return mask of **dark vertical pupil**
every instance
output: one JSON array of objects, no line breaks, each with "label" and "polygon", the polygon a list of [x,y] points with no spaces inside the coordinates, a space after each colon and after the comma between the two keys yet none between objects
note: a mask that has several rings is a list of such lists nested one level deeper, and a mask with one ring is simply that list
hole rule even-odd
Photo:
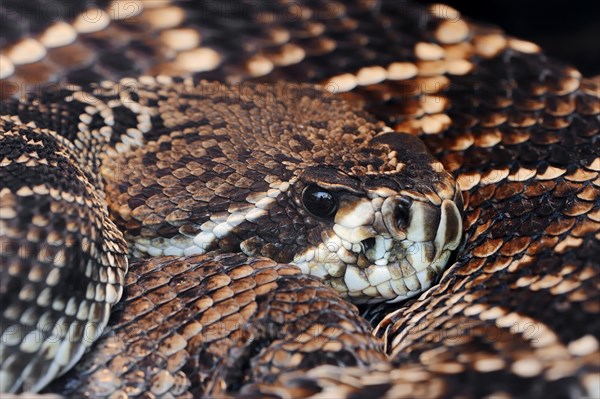
[{"label": "dark vertical pupil", "polygon": [[303,193],[303,203],[307,210],[316,216],[323,217],[331,216],[335,211],[337,207],[337,201],[334,195],[328,191],[314,185],[311,185],[306,187]]}]

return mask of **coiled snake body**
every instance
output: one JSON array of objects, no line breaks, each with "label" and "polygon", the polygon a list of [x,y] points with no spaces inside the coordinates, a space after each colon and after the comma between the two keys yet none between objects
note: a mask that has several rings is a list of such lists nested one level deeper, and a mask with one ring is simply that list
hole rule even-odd
[{"label": "coiled snake body", "polygon": [[[403,2],[171,3],[117,1],[98,7],[72,6],[63,21],[46,26],[18,4],[3,6],[3,12],[29,22],[29,30],[10,25],[2,51],[1,174],[2,304],[0,388],[5,392],[40,391],[92,397],[156,397],[229,396],[287,397],[600,396],[599,302],[600,168],[598,81],[583,79],[577,71],[545,57],[535,44],[509,37],[493,27],[469,23],[448,6],[423,7]],[[362,306],[362,314],[344,298]]]}]

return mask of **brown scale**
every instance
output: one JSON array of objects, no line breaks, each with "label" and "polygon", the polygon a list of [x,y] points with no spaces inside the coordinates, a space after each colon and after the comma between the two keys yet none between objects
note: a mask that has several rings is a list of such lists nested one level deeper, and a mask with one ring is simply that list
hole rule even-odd
[{"label": "brown scale", "polygon": [[[600,106],[597,80],[581,79],[576,71],[549,62],[534,45],[509,38],[497,28],[473,24],[443,6],[436,6],[437,12],[394,1],[348,4],[331,18],[319,20],[325,27],[323,35],[336,42],[336,50],[314,54],[318,39],[285,38],[289,31],[275,23],[262,25],[263,21],[238,19],[239,23],[258,32],[246,31],[241,41],[221,26],[223,14],[200,9],[198,21],[188,19],[184,24],[199,26],[203,34],[202,45],[215,46],[233,65],[223,64],[234,80],[245,79],[243,61],[265,48],[277,49],[292,40],[310,55],[291,66],[277,68],[260,80],[279,79],[320,82],[343,73],[357,74],[361,67],[377,65],[387,68],[390,62],[419,63],[433,83],[440,82],[438,93],[448,100],[442,112],[450,118],[450,125],[435,124],[424,138],[428,146],[457,179],[469,183],[465,190],[465,245],[439,283],[418,300],[397,308],[379,326],[375,333],[386,338],[387,352],[393,354],[392,364],[376,365],[368,373],[362,368],[321,368],[285,373],[275,382],[254,384],[247,392],[285,397],[290,391],[299,396],[319,393],[336,397],[348,394],[385,397],[504,396],[558,395],[589,396],[598,391],[598,306],[600,196],[598,139]],[[427,94],[423,91],[411,92],[410,100],[400,88],[414,87],[419,77],[358,87],[345,95],[396,127],[418,134],[423,133],[423,109],[418,104]],[[465,61],[467,73],[434,76],[440,66],[415,56],[416,42],[436,42],[445,52],[444,57]],[[18,66],[15,74],[0,82],[3,90],[14,89],[12,82],[25,83],[35,82],[37,64]],[[520,181],[479,185],[486,172],[508,169]],[[186,377],[176,373],[172,378],[159,376],[155,380],[157,392],[167,384],[183,392],[188,388]],[[120,76],[101,60],[79,76],[89,77],[95,72],[105,76]],[[141,393],[148,382],[137,375],[130,378],[131,396]],[[220,68],[196,76],[222,78]],[[495,249],[500,239],[502,244],[490,257],[476,258],[473,253],[487,254]],[[143,60],[151,71],[156,62],[152,56]],[[182,72],[167,63],[163,71]],[[104,53],[104,49],[90,45],[94,52]],[[278,29],[278,35],[262,35]],[[180,363],[172,360],[174,371]],[[365,8],[379,9],[371,14]]]},{"label": "brown scale", "polygon": [[[145,392],[158,396],[169,395],[185,398],[194,395],[219,396],[238,389],[243,384],[264,381],[286,371],[300,369],[308,370],[322,364],[364,366],[383,361],[379,343],[370,336],[370,326],[359,317],[354,306],[340,300],[332,289],[323,287],[316,279],[302,275],[297,268],[262,259],[250,259],[235,254],[216,257],[199,256],[182,259],[173,257],[133,263],[128,274],[125,287],[127,299],[116,308],[112,317],[111,332],[96,344],[103,356],[85,358],[73,371],[86,377],[75,384],[68,378],[58,379],[49,389],[62,391],[67,395],[91,395],[95,397],[109,395],[137,396]],[[120,381],[115,386],[105,381]],[[185,371],[195,369],[193,375]]]}]

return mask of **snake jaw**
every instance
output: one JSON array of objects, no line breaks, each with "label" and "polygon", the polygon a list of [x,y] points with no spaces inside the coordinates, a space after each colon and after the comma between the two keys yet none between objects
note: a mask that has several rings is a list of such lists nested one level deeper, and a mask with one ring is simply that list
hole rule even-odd
[{"label": "snake jaw", "polygon": [[304,273],[315,275],[329,284],[345,297],[356,303],[397,302],[414,296],[429,288],[443,271],[452,251],[458,247],[462,232],[462,222],[459,207],[453,200],[445,199],[438,205],[400,195],[384,198],[376,197],[371,200],[364,198],[342,203],[332,228],[321,234],[322,242],[296,256],[293,263],[301,267]]}]

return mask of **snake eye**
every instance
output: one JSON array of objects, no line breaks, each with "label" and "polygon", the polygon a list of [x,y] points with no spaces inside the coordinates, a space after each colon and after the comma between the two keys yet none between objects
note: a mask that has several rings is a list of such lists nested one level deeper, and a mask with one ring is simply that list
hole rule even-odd
[{"label": "snake eye", "polygon": [[318,217],[327,217],[332,215],[337,210],[337,199],[333,194],[326,190],[315,185],[309,185],[304,190],[302,194],[302,200],[305,207],[309,212]]}]

